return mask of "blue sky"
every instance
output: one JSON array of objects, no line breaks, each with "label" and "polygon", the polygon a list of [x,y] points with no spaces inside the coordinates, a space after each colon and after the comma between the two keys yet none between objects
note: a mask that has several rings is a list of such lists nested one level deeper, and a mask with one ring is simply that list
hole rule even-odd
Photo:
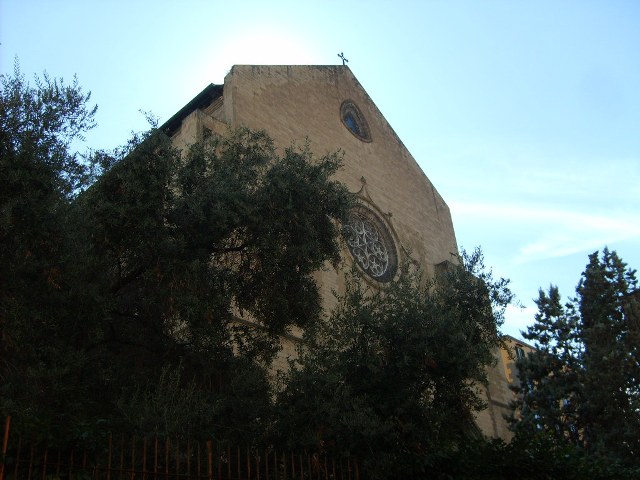
[{"label": "blue sky", "polygon": [[132,130],[145,130],[146,122],[139,110],[151,111],[163,122],[211,82],[220,83],[233,64],[339,64],[338,52],[344,52],[352,71],[451,207],[458,243],[469,250],[480,244],[495,274],[509,278],[524,309],[510,308],[503,332],[515,335],[533,319],[538,288],[557,283],[564,297],[572,296],[589,253],[609,245],[631,266],[640,268],[640,2],[630,1],[331,1],[142,1],[0,0],[0,72],[11,72],[16,55],[26,77],[44,72],[70,80],[75,73],[98,107],[98,128],[87,137],[88,148],[112,148],[124,143]]}]

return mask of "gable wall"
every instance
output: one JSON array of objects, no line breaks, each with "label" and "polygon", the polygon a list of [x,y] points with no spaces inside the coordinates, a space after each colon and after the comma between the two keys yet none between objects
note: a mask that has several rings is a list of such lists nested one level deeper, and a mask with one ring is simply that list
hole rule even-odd
[{"label": "gable wall", "polygon": [[[227,121],[234,126],[245,126],[256,129],[266,129],[278,146],[283,148],[295,143],[303,145],[307,136],[316,155],[339,150],[344,151],[344,169],[337,174],[337,178],[355,193],[363,187],[362,177],[366,178],[366,189],[373,204],[384,214],[391,213],[389,224],[394,230],[400,243],[422,267],[429,274],[433,274],[433,266],[445,260],[453,260],[458,248],[448,207],[411,155],[401,142],[348,68],[343,66],[234,66],[225,79],[224,92],[224,109]],[[373,141],[365,143],[353,135],[341,122],[340,109],[342,102],[348,99],[354,101],[366,118]],[[327,274],[320,279],[325,299],[330,303],[330,290],[338,286],[339,279]]]},{"label": "gable wall", "polygon": [[[449,208],[348,68],[344,66],[234,66],[225,79],[223,97],[204,110],[197,110],[183,119],[181,131],[174,136],[175,145],[182,147],[199,140],[199,131],[203,126],[222,134],[225,124],[266,130],[281,150],[295,143],[302,146],[309,139],[312,151],[317,155],[341,150],[344,154],[344,168],[336,175],[353,193],[363,191],[363,196],[378,213],[382,213],[393,231],[399,248],[406,249],[428,275],[434,274],[436,264],[446,261],[456,262],[457,245]],[[508,387],[518,380],[513,378],[513,359],[504,351],[496,351],[496,365],[488,370],[489,386],[484,390],[488,408],[477,415],[476,422],[485,435],[507,439],[511,436],[503,417],[513,394]],[[353,135],[340,121],[340,107],[344,100],[351,100],[358,106],[368,123],[372,141],[364,142]],[[316,275],[327,311],[336,303],[332,291],[342,291],[344,278],[341,273],[328,269]],[[292,332],[292,336],[283,339],[283,353],[275,368],[287,369],[286,356],[294,354],[296,338],[300,338],[302,332]],[[344,257],[348,264],[352,258],[347,252]],[[363,177],[367,180],[363,189]]]}]

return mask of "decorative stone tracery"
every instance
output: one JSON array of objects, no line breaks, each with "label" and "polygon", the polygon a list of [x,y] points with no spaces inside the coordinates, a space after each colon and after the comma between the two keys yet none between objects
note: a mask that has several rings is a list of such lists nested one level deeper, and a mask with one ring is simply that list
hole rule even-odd
[{"label": "decorative stone tracery", "polygon": [[390,281],[395,275],[397,268],[397,255],[394,241],[388,229],[382,220],[372,211],[360,205],[353,210],[343,228],[344,234],[348,248],[360,268],[373,279],[382,282]]}]

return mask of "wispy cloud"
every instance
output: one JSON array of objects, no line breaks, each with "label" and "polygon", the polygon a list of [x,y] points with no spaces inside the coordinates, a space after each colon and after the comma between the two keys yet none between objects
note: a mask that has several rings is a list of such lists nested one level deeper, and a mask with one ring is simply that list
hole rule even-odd
[{"label": "wispy cloud", "polygon": [[565,209],[557,209],[527,205],[505,205],[493,203],[476,203],[452,202],[451,209],[457,219],[472,219],[476,221],[485,221],[489,224],[508,224],[511,228],[526,231],[511,260],[516,265],[538,260],[560,257],[601,248],[605,245],[632,239],[640,239],[640,212],[619,211],[608,215],[581,212]]}]

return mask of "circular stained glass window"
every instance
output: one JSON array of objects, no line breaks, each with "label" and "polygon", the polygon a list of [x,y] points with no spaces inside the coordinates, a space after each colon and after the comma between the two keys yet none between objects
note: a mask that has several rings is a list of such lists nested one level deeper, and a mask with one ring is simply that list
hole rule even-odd
[{"label": "circular stained glass window", "polygon": [[394,241],[388,229],[382,220],[372,211],[363,207],[357,207],[350,214],[343,230],[347,245],[358,266],[367,274],[374,279],[381,282],[388,282],[394,278],[397,268],[397,255]]},{"label": "circular stained glass window", "polygon": [[368,123],[358,107],[351,100],[347,100],[342,103],[340,113],[342,122],[352,134],[361,140],[367,142],[371,142],[371,137]]}]

